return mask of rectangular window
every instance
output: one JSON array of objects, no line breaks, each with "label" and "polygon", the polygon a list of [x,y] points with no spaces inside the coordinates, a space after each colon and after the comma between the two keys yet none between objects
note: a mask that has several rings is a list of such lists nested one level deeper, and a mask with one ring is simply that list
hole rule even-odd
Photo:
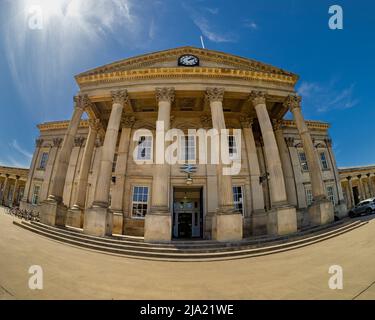
[{"label": "rectangular window", "polygon": [[48,159],[48,154],[47,152],[43,152],[40,159],[39,169],[40,169],[44,170],[46,167]]},{"label": "rectangular window", "polygon": [[237,145],[236,140],[234,135],[228,135],[228,141],[229,153],[229,157],[232,159],[236,157],[237,153]]},{"label": "rectangular window", "polygon": [[133,188],[132,209],[132,216],[136,218],[143,218],[147,214],[148,204],[148,200],[149,188],[146,186],[134,186]]},{"label": "rectangular window", "polygon": [[239,211],[243,214],[244,213],[243,204],[243,190],[242,186],[233,186],[233,196],[235,209]]},{"label": "rectangular window", "polygon": [[299,158],[302,170],[303,171],[307,171],[309,170],[308,167],[306,156],[305,152],[299,152]]},{"label": "rectangular window", "polygon": [[306,198],[306,202],[309,207],[312,204],[313,200],[313,196],[311,188],[307,188],[305,187]]},{"label": "rectangular window", "polygon": [[327,197],[333,204],[334,206],[335,204],[335,199],[334,190],[333,186],[327,186],[326,190],[327,192]]},{"label": "rectangular window", "polygon": [[137,156],[137,160],[143,161],[146,160],[152,160],[152,136],[142,136],[139,138],[138,145]]},{"label": "rectangular window", "polygon": [[36,185],[35,184],[33,191],[32,200],[32,204],[34,205],[38,204],[39,200],[39,198],[40,186]]},{"label": "rectangular window", "polygon": [[186,135],[188,136],[181,136],[180,139],[180,160],[188,162],[189,161],[194,161],[196,157],[195,151],[196,152],[195,136],[191,135]]},{"label": "rectangular window", "polygon": [[325,152],[321,152],[320,154],[320,158],[321,164],[323,170],[327,170],[329,169],[328,162],[326,158]]}]

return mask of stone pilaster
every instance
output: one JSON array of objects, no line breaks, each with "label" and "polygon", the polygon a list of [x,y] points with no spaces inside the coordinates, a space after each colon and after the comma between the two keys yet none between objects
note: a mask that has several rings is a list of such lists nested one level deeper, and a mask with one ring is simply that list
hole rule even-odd
[{"label": "stone pilaster", "polygon": [[308,208],[310,221],[310,225],[319,225],[329,223],[334,221],[334,211],[332,203],[327,199],[325,187],[323,180],[318,158],[313,143],[310,133],[301,112],[301,97],[296,95],[289,95],[284,103],[292,113],[300,136],[302,141],[303,147],[305,152],[308,165],[313,197],[313,204]]},{"label": "stone pilaster", "polygon": [[47,224],[52,225],[65,226],[66,222],[67,208],[62,202],[67,170],[69,165],[70,156],[74,145],[74,139],[78,130],[83,112],[91,103],[87,95],[79,95],[74,98],[75,104],[74,111],[67,130],[65,134],[61,150],[57,158],[53,182],[51,188],[51,192],[47,200],[42,202],[40,210],[41,214],[41,222]]},{"label": "stone pilaster", "polygon": [[362,179],[362,175],[360,173],[358,176],[357,174],[359,188],[360,194],[360,201],[362,201],[366,199],[366,196],[364,188]]},{"label": "stone pilaster", "polygon": [[124,104],[128,102],[128,95],[126,90],[122,90],[120,91],[112,91],[111,94],[113,103],[111,113],[107,127],[102,149],[99,175],[96,186],[94,200],[92,208],[87,209],[85,213],[84,226],[84,231],[85,233],[99,236],[112,235],[112,213],[108,210],[109,202],[109,195],[111,182],[113,161],[116,149],[117,140],[119,131],[122,113],[124,108]]},{"label": "stone pilaster", "polygon": [[255,109],[260,127],[265,148],[264,147],[268,176],[269,174],[269,183],[272,207],[268,215],[268,234],[274,234],[281,235],[293,233],[297,231],[297,224],[296,209],[288,203],[284,177],[280,156],[280,155],[272,125],[266,106],[266,96],[264,92],[257,91],[253,91],[250,96],[250,99]]},{"label": "stone pilaster", "polygon": [[[170,241],[172,237],[172,216],[169,207],[170,168],[169,164],[165,162],[165,146],[156,146],[156,164],[154,164],[154,172],[152,184],[151,212],[145,216],[145,241],[153,242],[154,241]],[[158,141],[158,137],[164,141],[165,132],[170,129],[171,106],[175,96],[174,88],[157,88],[155,93],[158,106],[158,122],[164,124],[164,128],[156,127],[156,138]]]},{"label": "stone pilaster", "polygon": [[349,192],[350,204],[350,208],[354,207],[355,205],[355,201],[354,197],[352,181],[352,177],[350,176],[347,177],[348,183]]}]

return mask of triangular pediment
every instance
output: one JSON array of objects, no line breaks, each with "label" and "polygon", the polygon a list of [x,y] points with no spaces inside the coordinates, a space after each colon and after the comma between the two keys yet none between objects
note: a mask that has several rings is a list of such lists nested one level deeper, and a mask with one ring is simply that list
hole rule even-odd
[{"label": "triangular pediment", "polygon": [[264,63],[249,59],[217,51],[203,49],[187,46],[141,55],[125,59],[99,67],[84,72],[76,76],[76,78],[109,73],[133,70],[156,68],[165,68],[178,67],[178,60],[182,55],[189,54],[193,55],[199,58],[199,67],[216,68],[224,68],[246,70],[258,72],[269,73],[298,77],[290,72],[284,70]]}]

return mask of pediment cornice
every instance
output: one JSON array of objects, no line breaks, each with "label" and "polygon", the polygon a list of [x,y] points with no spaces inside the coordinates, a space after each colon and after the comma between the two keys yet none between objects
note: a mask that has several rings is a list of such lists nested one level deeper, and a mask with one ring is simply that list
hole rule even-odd
[{"label": "pediment cornice", "polygon": [[[265,63],[217,51],[210,50],[191,47],[182,47],[138,56],[125,59],[90,70],[77,75],[76,79],[79,85],[90,80],[103,78],[106,79],[122,76],[145,74],[164,74],[171,73],[173,69],[188,72],[194,70],[195,73],[201,73],[205,70],[211,69],[216,73],[225,73],[234,74],[238,71],[259,74],[263,74],[274,75],[276,79],[285,79],[294,84],[298,80],[298,76],[292,73]],[[189,67],[163,67],[166,62],[176,61],[181,54],[192,54],[196,55],[202,60],[211,62],[213,66]],[[222,69],[223,72],[217,71]]]}]

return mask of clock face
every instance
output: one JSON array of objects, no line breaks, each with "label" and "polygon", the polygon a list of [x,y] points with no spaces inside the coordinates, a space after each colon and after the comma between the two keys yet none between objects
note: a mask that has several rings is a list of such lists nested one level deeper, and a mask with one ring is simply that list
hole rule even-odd
[{"label": "clock face", "polygon": [[197,57],[193,55],[182,55],[178,60],[178,64],[182,66],[195,66],[199,65],[199,61],[198,57]]}]

